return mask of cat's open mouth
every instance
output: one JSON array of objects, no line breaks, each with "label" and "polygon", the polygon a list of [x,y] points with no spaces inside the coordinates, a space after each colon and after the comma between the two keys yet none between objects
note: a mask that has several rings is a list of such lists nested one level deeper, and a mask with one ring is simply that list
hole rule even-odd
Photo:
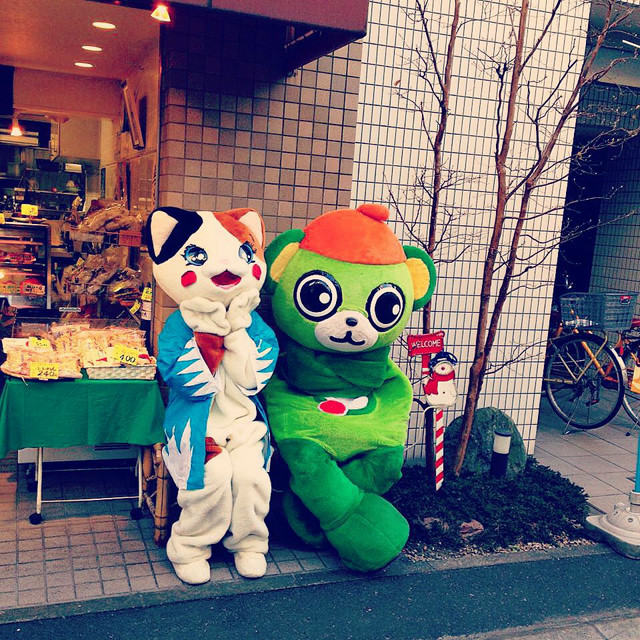
[{"label": "cat's open mouth", "polygon": [[224,289],[229,289],[236,285],[241,281],[241,277],[227,270],[211,278],[212,282],[217,286]]}]

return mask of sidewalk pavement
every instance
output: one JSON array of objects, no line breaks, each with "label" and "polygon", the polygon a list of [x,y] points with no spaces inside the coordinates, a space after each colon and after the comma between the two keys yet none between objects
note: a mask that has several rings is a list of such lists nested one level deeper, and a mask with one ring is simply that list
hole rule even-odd
[{"label": "sidewalk pavement", "polygon": [[[12,622],[191,601],[225,596],[264,593],[282,589],[357,582],[374,585],[386,577],[431,574],[446,577],[444,572],[507,565],[514,566],[544,560],[579,558],[601,555],[616,557],[606,546],[598,545],[534,552],[469,556],[413,563],[403,556],[382,571],[366,577],[342,569],[335,554],[297,548],[274,537],[268,560],[268,575],[254,582],[239,577],[230,558],[223,550],[216,550],[212,563],[212,581],[207,585],[192,587],[179,583],[163,551],[153,544],[153,523],[148,516],[136,522],[128,517],[132,504],[126,501],[46,505],[42,525],[29,525],[28,516],[33,510],[34,495],[27,490],[25,479],[14,454],[0,463],[0,625]],[[625,499],[633,475],[638,433],[625,437],[626,424],[615,424],[590,432],[575,432],[563,437],[562,428],[548,411],[542,411],[536,453],[540,461],[565,474],[588,491],[591,505],[604,511],[618,499]],[[534,627],[511,628],[485,638],[529,638],[563,640],[605,638],[640,640],[639,614],[621,614],[616,611],[630,603],[621,598],[590,618],[562,618]],[[91,471],[72,474],[54,473],[46,489],[49,498],[73,498],[126,493],[126,475]],[[637,576],[640,565],[628,560],[625,565],[632,576]],[[629,591],[633,599],[640,590],[635,586]],[[594,576],[594,585],[599,585],[599,576]]]}]

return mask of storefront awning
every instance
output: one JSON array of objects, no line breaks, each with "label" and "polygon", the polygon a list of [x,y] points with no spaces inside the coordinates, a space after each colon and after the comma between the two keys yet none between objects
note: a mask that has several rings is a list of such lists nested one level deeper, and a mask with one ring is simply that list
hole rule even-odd
[{"label": "storefront awning", "polygon": [[[285,40],[286,64],[289,70],[296,68],[363,37],[366,33],[368,6],[369,0],[168,0],[169,4],[178,6],[183,5],[204,9],[224,11],[278,21],[286,25],[287,36]],[[152,6],[151,0],[119,0],[118,4],[140,8]],[[112,0],[93,0],[100,2],[107,2]]]}]

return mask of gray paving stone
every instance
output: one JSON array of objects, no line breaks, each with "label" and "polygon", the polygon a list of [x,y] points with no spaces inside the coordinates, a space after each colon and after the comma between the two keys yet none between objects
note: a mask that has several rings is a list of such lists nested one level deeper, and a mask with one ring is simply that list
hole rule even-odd
[{"label": "gray paving stone", "polygon": [[125,563],[130,564],[143,563],[148,562],[148,557],[145,551],[137,551],[133,552],[124,552]]},{"label": "gray paving stone", "polygon": [[18,551],[18,563],[22,563],[39,561],[40,562],[44,561],[45,557],[44,550],[42,549],[34,549],[36,550],[22,551]]},{"label": "gray paving stone", "polygon": [[122,593],[126,593],[130,592],[129,584],[127,580],[111,580],[102,582],[105,595],[110,595]]},{"label": "gray paving stone", "polygon": [[296,560],[292,560],[290,561],[285,561],[276,563],[281,573],[290,573],[301,572],[302,568],[301,564]]},{"label": "gray paving stone", "polygon": [[0,609],[4,609],[18,605],[18,595],[17,591],[7,593],[0,593]]},{"label": "gray paving stone", "polygon": [[45,572],[47,575],[56,573],[64,571],[71,571],[72,565],[70,558],[62,558],[64,559],[53,560],[45,562]]},{"label": "gray paving stone", "polygon": [[73,576],[71,571],[55,573],[48,575],[46,579],[48,588],[59,587],[64,586],[73,585]]},{"label": "gray paving stone", "polygon": [[76,600],[76,596],[74,586],[69,584],[70,585],[65,585],[53,587],[49,587],[47,590],[47,600],[50,604],[62,602],[70,602]]},{"label": "gray paving stone", "polygon": [[177,586],[183,583],[172,573],[167,573],[165,574],[156,575],[156,580],[158,587],[163,588],[167,588]]},{"label": "gray paving stone", "polygon": [[154,573],[150,564],[137,564],[133,565],[129,565],[127,568],[127,572],[130,578],[139,577],[146,577],[153,576]]},{"label": "gray paving stone", "polygon": [[65,535],[55,535],[57,536],[45,537],[44,542],[45,549],[63,547],[68,547],[69,543],[69,538]]},{"label": "gray paving stone", "polygon": [[158,588],[155,578],[152,576],[148,576],[146,577],[131,577],[130,580],[131,589],[133,592],[142,591],[148,591],[153,590]]},{"label": "gray paving stone", "polygon": [[24,576],[38,575],[42,575],[44,571],[44,563],[40,562],[33,562],[31,563],[17,564],[17,575],[21,577]]},{"label": "gray paving stone", "polygon": [[25,551],[38,550],[43,548],[43,541],[41,537],[27,540],[20,540],[18,543],[18,551]]},{"label": "gray paving stone", "polygon": [[122,553],[113,553],[109,554],[101,554],[97,556],[99,567],[111,566],[119,566],[124,565],[124,557]]},{"label": "gray paving stone", "polygon": [[76,586],[77,596],[78,599],[86,599],[98,597],[103,595],[103,586],[101,582],[88,582]]},{"label": "gray paving stone", "polygon": [[45,579],[44,575],[34,575],[28,576],[18,577],[18,590],[22,591],[34,589],[44,589],[45,585]]},{"label": "gray paving stone", "polygon": [[15,576],[17,572],[17,568],[15,564],[11,565],[6,565],[0,566],[0,579],[7,578],[11,578]]},{"label": "gray paving stone", "polygon": [[[103,580],[126,580],[127,576],[127,572],[123,566],[113,566],[111,567],[102,567],[100,570],[100,574]],[[133,567],[138,566],[142,567],[145,565],[133,565]]]},{"label": "gray paving stone", "polygon": [[74,570],[73,573],[74,582],[78,585],[82,583],[95,582],[100,580],[100,573],[98,569],[82,569],[78,570]]},{"label": "gray paving stone", "polygon": [[612,620],[594,622],[594,627],[605,637],[610,640],[638,640],[640,637],[640,617],[626,618]]},{"label": "gray paving stone", "polygon": [[12,592],[16,590],[17,583],[15,578],[5,578],[0,580],[0,593],[5,593]]},{"label": "gray paving stone", "polygon": [[216,582],[221,582],[228,581],[232,580],[232,575],[230,571],[227,567],[220,567],[218,568],[212,568],[211,573],[211,581]]},{"label": "gray paving stone", "polygon": [[92,544],[73,546],[70,549],[71,555],[72,557],[91,556],[97,556],[98,552],[96,546]]},{"label": "gray paving stone", "polygon": [[18,602],[20,606],[31,605],[46,604],[47,601],[45,589],[33,589],[35,590],[21,591],[18,594]]},{"label": "gray paving stone", "polygon": [[73,558],[72,561],[73,569],[93,569],[98,567],[98,561],[97,556],[82,556],[84,557]]},{"label": "gray paving stone", "polygon": [[57,548],[47,549],[45,548],[44,554],[45,560],[55,560],[69,558],[70,554],[68,547],[55,547]]}]

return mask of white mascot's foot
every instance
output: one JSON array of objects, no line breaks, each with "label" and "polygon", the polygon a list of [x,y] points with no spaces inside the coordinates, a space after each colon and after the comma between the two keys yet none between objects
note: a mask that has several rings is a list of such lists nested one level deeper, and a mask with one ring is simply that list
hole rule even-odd
[{"label": "white mascot's foot", "polygon": [[176,574],[180,580],[188,584],[192,584],[194,585],[206,583],[210,580],[210,566],[207,560],[197,560],[190,563],[172,563]]},{"label": "white mascot's foot", "polygon": [[246,578],[258,578],[265,575],[267,567],[267,562],[264,554],[256,552],[241,551],[235,553],[234,556],[235,567],[240,575]]}]

